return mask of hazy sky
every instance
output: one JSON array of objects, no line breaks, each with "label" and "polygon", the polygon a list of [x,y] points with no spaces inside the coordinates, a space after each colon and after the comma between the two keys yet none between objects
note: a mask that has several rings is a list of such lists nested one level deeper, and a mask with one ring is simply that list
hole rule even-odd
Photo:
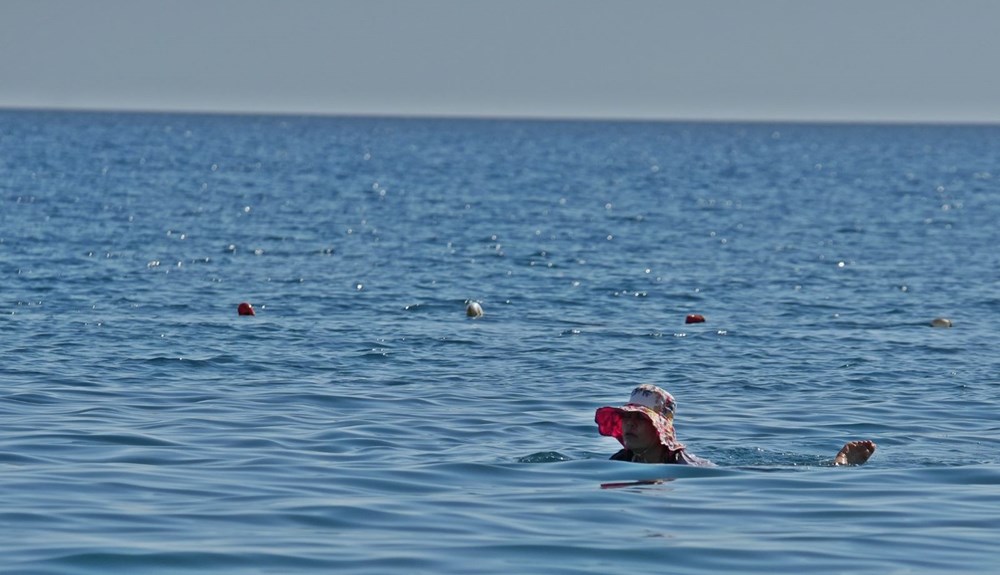
[{"label": "hazy sky", "polygon": [[694,119],[757,119],[1000,122],[1000,0],[513,0],[0,0],[0,107],[132,109],[361,114]]}]

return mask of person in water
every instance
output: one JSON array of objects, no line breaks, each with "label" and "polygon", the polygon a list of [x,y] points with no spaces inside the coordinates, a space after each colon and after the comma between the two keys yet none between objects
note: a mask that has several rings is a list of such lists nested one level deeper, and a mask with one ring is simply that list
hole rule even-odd
[{"label": "person in water", "polygon": [[[643,384],[634,389],[628,403],[620,407],[607,406],[596,409],[595,419],[600,435],[616,438],[624,448],[611,456],[611,460],[636,462],[714,466],[712,462],[689,453],[684,445],[676,440],[673,422],[676,403],[671,394],[655,385]],[[834,465],[861,465],[869,459],[876,449],[875,443],[869,440],[847,442],[834,458]]]}]

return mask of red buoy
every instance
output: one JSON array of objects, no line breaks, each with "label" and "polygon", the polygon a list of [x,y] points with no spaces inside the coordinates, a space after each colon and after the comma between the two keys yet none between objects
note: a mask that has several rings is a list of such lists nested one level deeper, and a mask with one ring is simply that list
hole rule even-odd
[{"label": "red buoy", "polygon": [[691,314],[686,316],[685,322],[686,324],[699,323],[703,323],[706,321],[704,316],[697,314]]},{"label": "red buoy", "polygon": [[250,303],[246,302],[241,302],[238,307],[238,315],[243,316],[255,316],[255,312],[253,308]]}]

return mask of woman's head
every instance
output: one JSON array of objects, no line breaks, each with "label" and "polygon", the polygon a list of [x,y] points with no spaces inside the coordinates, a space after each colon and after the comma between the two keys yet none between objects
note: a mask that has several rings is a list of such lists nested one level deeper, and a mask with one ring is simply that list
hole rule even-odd
[{"label": "woman's head", "polygon": [[619,407],[600,407],[595,414],[595,420],[602,435],[615,437],[626,448],[634,451],[647,449],[654,441],[673,451],[683,449],[684,446],[676,441],[673,425],[673,417],[676,406],[673,396],[663,389],[651,384],[643,384],[634,389],[627,404]]}]

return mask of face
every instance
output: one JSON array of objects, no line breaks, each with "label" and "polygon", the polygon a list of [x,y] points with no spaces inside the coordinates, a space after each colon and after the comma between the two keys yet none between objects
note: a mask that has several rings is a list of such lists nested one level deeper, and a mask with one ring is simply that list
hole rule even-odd
[{"label": "face", "polygon": [[659,445],[659,435],[652,423],[645,415],[637,412],[621,412],[623,439],[624,444],[627,449],[634,451],[642,452],[648,449]]}]

